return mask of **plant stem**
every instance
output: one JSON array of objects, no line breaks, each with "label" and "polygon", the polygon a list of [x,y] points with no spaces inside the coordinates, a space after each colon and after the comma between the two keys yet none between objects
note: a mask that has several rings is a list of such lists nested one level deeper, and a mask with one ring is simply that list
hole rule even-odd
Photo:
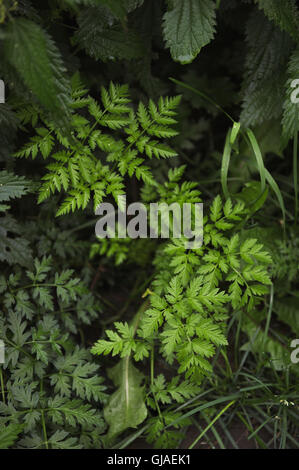
[{"label": "plant stem", "polygon": [[[45,419],[44,414],[44,409],[42,409],[41,412],[41,417],[43,432],[44,438],[44,442],[46,449],[49,449],[48,443],[48,439],[47,435]],[[41,380],[40,385],[40,393],[42,396],[43,388],[43,380]]]},{"label": "plant stem", "polygon": [[0,377],[1,389],[3,402],[5,405],[5,393],[4,384],[3,375],[2,368],[1,366],[0,373]]},{"label": "plant stem", "polygon": [[217,415],[202,432],[193,442],[190,446],[189,449],[193,449],[193,448],[197,443],[206,433],[220,417],[227,409],[235,403],[235,400],[233,400],[224,407]]}]

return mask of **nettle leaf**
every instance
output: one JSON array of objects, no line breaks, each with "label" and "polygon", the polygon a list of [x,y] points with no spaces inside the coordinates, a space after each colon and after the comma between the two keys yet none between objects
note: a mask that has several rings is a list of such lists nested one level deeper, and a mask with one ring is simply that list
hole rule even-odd
[{"label": "nettle leaf", "polygon": [[128,428],[135,428],[145,420],[147,416],[147,409],[144,400],[144,393],[141,384],[144,375],[136,369],[131,362],[129,356],[120,361],[117,365],[108,371],[108,375],[118,388],[112,396],[104,409],[104,417],[109,426],[107,438],[113,438]]},{"label": "nettle leaf", "polygon": [[216,5],[213,0],[173,0],[170,4],[172,8],[164,15],[164,19],[163,28],[164,38],[174,60],[184,64],[192,62],[198,54],[202,48],[206,45],[213,39],[215,31],[215,11]]},{"label": "nettle leaf", "polygon": [[32,21],[25,18],[18,17],[8,23],[5,32],[5,38],[3,50],[7,61],[14,67],[26,85],[34,94],[42,105],[49,111],[69,115],[70,87],[65,75],[65,70],[60,53],[56,46],[46,31],[40,26]]},{"label": "nettle leaf", "polygon": [[299,12],[296,4],[296,0],[284,0],[283,2],[280,0],[254,0],[258,3],[258,7],[263,10],[270,20],[272,20],[283,30],[287,32],[297,41],[299,37]]},{"label": "nettle leaf", "polygon": [[125,59],[129,60],[141,57],[145,52],[143,43],[139,35],[133,31],[124,31],[119,25],[114,25],[114,21],[111,17],[110,12],[103,7],[86,9],[81,12],[78,17],[79,28],[75,36],[75,40],[80,46],[85,48],[88,54],[98,60],[107,61],[118,59]]},{"label": "nettle leaf", "polygon": [[286,76],[285,72],[289,55],[292,45],[292,41],[288,34],[281,31],[259,11],[254,11],[247,22],[246,31],[246,38],[248,46],[248,51],[245,63],[245,73],[242,87],[243,101],[242,105],[241,122],[248,127],[257,125],[274,118],[280,118],[282,113],[283,97],[282,90],[285,82]]},{"label": "nettle leaf", "polygon": [[294,138],[295,134],[299,131],[299,114],[298,91],[295,90],[298,89],[298,82],[294,89],[293,82],[294,80],[298,80],[299,74],[299,49],[298,46],[291,56],[290,61],[288,67],[288,79],[286,85],[286,91],[284,105],[284,110],[282,122],[283,128],[283,137],[285,145],[290,139]]}]

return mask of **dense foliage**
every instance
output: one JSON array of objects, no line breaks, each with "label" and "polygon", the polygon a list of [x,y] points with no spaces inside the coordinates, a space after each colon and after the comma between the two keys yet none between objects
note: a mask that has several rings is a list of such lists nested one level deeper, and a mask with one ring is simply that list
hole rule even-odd
[{"label": "dense foliage", "polygon": [[[0,0],[0,77],[6,86],[6,102],[0,104],[0,338],[5,344],[5,363],[0,365],[0,448],[124,448],[139,443],[160,448],[192,447],[204,444],[210,448],[242,447],[234,431],[240,427],[246,442],[260,448],[298,448],[298,362],[291,360],[292,341],[299,337],[299,240],[298,217],[299,45],[299,7],[295,0],[47,0]],[[204,203],[203,246],[187,249],[183,239],[95,238],[95,210],[102,201],[118,204],[124,194],[129,202],[158,203]]]}]

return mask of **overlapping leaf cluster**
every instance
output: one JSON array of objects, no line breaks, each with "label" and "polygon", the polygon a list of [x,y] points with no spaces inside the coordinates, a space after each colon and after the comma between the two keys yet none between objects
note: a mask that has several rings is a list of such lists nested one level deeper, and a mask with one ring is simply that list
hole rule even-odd
[{"label": "overlapping leaf cluster", "polygon": [[[0,447],[52,448],[111,447],[131,428],[142,426],[148,441],[157,447],[177,447],[185,435],[182,430],[191,423],[182,410],[198,396],[206,385],[218,383],[220,395],[226,390],[232,376],[232,390],[238,389],[241,370],[249,357],[255,373],[247,369],[265,395],[270,375],[287,396],[294,387],[295,366],[290,364],[290,337],[298,334],[298,199],[297,136],[299,128],[297,80],[299,76],[298,34],[299,12],[296,0],[183,0],[65,0],[58,2],[0,1],[1,79],[5,81],[7,103],[0,103],[0,271],[0,332],[6,348],[5,366],[0,365]],[[126,194],[133,198],[140,197],[144,203],[205,203],[203,246],[187,250],[184,239],[163,243],[159,240],[93,239],[85,228],[93,225],[92,214],[99,203]],[[280,447],[297,444],[288,422],[296,420],[295,412],[284,407],[281,415],[268,406],[258,429],[280,439]],[[103,324],[99,318],[100,308],[96,300],[109,285],[117,303],[119,292],[125,292],[133,274],[138,279],[126,303],[115,315],[114,326],[99,328],[112,322],[109,309]],[[226,200],[221,201],[219,177],[226,126],[223,114],[241,123],[239,142],[228,135],[229,146],[234,148],[224,193]],[[224,376],[217,354],[225,355],[228,322],[230,330],[237,328],[233,365],[226,363],[230,373]],[[244,420],[258,445],[262,440],[255,428],[255,404],[247,411],[241,399],[236,417]],[[257,162],[241,133],[248,135],[245,126],[252,126],[260,148],[257,161],[262,185],[256,182]],[[178,120],[176,113],[180,97],[164,98],[183,91],[185,95]],[[89,351],[97,328],[100,339],[91,350],[100,357],[92,358]],[[273,190],[284,212],[282,221],[273,198]],[[103,384],[103,375],[109,377],[109,398]],[[240,345],[245,354],[238,367]],[[98,272],[105,273],[105,280],[98,282]],[[108,366],[99,370],[97,359]],[[83,227],[84,241],[77,235]],[[222,440],[212,426],[218,443]],[[173,149],[166,143],[173,137]],[[293,142],[292,169],[290,150]]]},{"label": "overlapping leaf cluster", "polygon": [[[79,326],[97,317],[100,310],[98,305],[80,280],[74,277],[74,273],[70,269],[55,274],[50,257],[34,261],[34,270],[13,272],[7,280],[1,275],[0,286],[1,300],[0,333],[5,345],[5,366],[1,369],[0,436],[0,447],[7,447],[17,441],[17,447],[34,448],[76,448],[101,446],[101,436],[105,428],[103,418],[95,403],[106,401],[105,387],[98,370],[99,366],[91,361],[91,357],[88,350],[75,344],[73,335],[77,332]],[[21,439],[17,440],[17,435],[22,431]]]},{"label": "overlapping leaf cluster", "polygon": [[[245,308],[249,312],[254,310],[268,292],[271,281],[268,268],[272,263],[270,255],[255,238],[246,238],[243,242],[235,229],[247,215],[247,209],[243,203],[233,204],[229,198],[224,204],[218,195],[212,203],[209,214],[204,217],[204,235],[202,248],[186,249],[183,239],[174,239],[158,250],[155,261],[156,276],[152,284],[149,300],[132,324],[115,322],[115,330],[106,330],[107,339],[100,339],[92,349],[93,354],[119,356],[124,360],[128,358],[137,362],[153,357],[154,351],[158,351],[166,362],[178,371],[167,389],[161,376],[152,379],[149,391],[149,406],[160,413],[153,419],[149,433],[149,441],[153,440],[154,435],[161,435],[156,441],[157,446],[166,446],[180,437],[180,433],[171,428],[171,424],[181,415],[166,412],[165,418],[161,418],[159,400],[162,404],[180,401],[180,386],[183,396],[194,396],[204,377],[212,373],[211,358],[215,355],[217,348],[227,345],[226,324],[230,312]],[[182,175],[183,167],[170,172],[169,179],[164,188],[164,196],[166,200],[172,197],[174,186],[179,193],[179,179]],[[200,200],[199,192],[193,188],[189,193],[190,200]],[[176,383],[177,394],[169,392]],[[165,426],[170,428],[167,434]]]},{"label": "overlapping leaf cluster", "polygon": [[[144,163],[146,158],[167,158],[175,156],[176,152],[163,141],[178,134],[171,126],[175,124],[175,109],[178,105],[180,97],[160,99],[157,107],[151,99],[147,108],[140,102],[136,113],[131,106],[127,86],[114,85],[111,81],[109,89],[101,88],[101,104],[86,94],[75,75],[73,82],[73,108],[78,111],[73,114],[71,123],[73,131],[70,138],[63,136],[55,124],[40,114],[41,127],[37,127],[37,133],[24,148],[16,153],[17,157],[35,158],[39,155],[45,159],[51,158],[52,162],[46,166],[48,171],[43,177],[44,181],[40,189],[38,203],[42,202],[56,192],[65,192],[67,196],[57,212],[57,215],[64,215],[79,209],[85,209],[91,199],[95,210],[105,197],[111,195],[118,203],[118,197],[124,194],[124,178],[127,174],[130,178],[135,175],[137,179],[147,183],[155,184],[150,167]],[[21,110],[20,118],[24,122],[32,121],[34,109]],[[78,112],[86,106],[88,110],[87,118]]]}]

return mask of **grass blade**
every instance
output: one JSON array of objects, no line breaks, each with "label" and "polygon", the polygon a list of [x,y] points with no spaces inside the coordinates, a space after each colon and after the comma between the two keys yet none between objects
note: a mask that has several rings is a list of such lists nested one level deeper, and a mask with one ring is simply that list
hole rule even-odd
[{"label": "grass blade", "polygon": [[229,167],[232,148],[231,145],[231,130],[229,130],[227,134],[225,144],[222,161],[221,170],[221,182],[224,195],[227,200],[230,196],[228,189],[227,183],[228,171]]},{"label": "grass blade", "polygon": [[189,447],[189,449],[192,449],[197,443],[206,433],[220,417],[227,409],[235,403],[235,400],[233,400],[224,407],[209,424],[204,430],[193,442]]},{"label": "grass blade", "polygon": [[252,148],[256,158],[258,169],[260,174],[261,184],[261,193],[264,193],[265,189],[266,180],[266,176],[265,172],[266,170],[264,164],[263,159],[260,148],[255,137],[253,133],[249,128],[247,132],[248,137],[250,141]]}]

